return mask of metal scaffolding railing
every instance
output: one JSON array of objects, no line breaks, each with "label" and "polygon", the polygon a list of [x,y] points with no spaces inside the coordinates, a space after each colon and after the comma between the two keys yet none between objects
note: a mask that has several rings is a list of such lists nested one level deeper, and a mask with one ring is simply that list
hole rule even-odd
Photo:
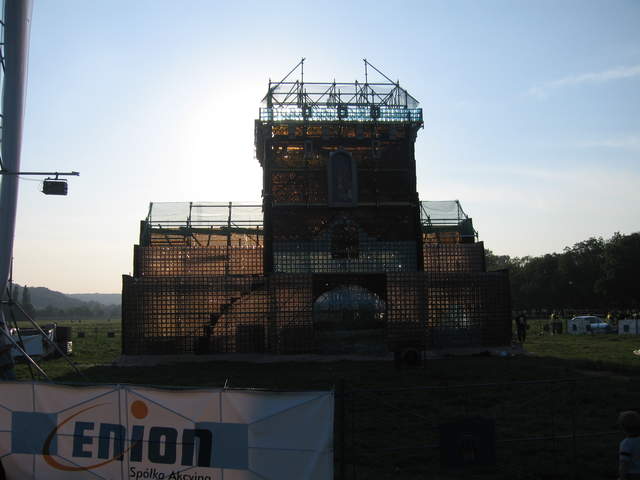
[{"label": "metal scaffolding railing", "polygon": [[449,201],[420,201],[420,208],[421,223],[426,226],[439,225],[457,225],[469,218],[462,208],[458,200],[453,200]]},{"label": "metal scaffolding railing", "polygon": [[[233,226],[262,226],[263,222],[262,204],[258,201],[251,202],[154,202],[150,204],[149,210],[146,220],[151,226],[163,225],[182,226],[196,225],[211,226],[226,226],[230,220]],[[420,208],[421,221],[423,225],[456,225],[469,218],[458,200],[448,201],[420,201]]]},{"label": "metal scaffolding railing", "polygon": [[423,124],[422,108],[413,108],[379,106],[375,105],[369,106],[356,106],[343,104],[336,106],[289,106],[260,108],[259,117],[260,121],[269,122],[303,121],[308,122],[331,122],[338,121],[361,122],[406,123]]},{"label": "metal scaffolding railing", "polygon": [[[259,113],[259,121],[268,122],[302,121],[309,122],[331,122],[338,121],[361,122],[410,123],[421,126],[423,122],[422,111],[417,100],[402,87],[398,81],[393,81],[365,59],[364,64],[365,82],[304,82],[304,57],[280,82],[269,82],[268,90],[263,100],[263,106]],[[384,81],[380,82],[369,82],[369,68],[378,73]],[[299,80],[287,80],[296,70],[301,74]]]},{"label": "metal scaffolding railing", "polygon": [[193,226],[221,226],[244,227],[262,227],[263,219],[262,206],[260,202],[222,202],[218,203],[206,202],[155,202],[150,204],[148,216],[146,220],[150,226],[182,226],[186,227]]}]

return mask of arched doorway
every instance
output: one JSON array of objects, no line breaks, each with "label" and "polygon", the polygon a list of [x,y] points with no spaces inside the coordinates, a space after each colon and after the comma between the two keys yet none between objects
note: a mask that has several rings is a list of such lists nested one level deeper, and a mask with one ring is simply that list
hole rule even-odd
[{"label": "arched doorway", "polygon": [[313,305],[313,316],[316,346],[320,353],[351,353],[370,354],[383,353],[387,351],[385,340],[386,302],[377,295],[360,285],[350,284],[343,284],[326,291],[317,297]]}]

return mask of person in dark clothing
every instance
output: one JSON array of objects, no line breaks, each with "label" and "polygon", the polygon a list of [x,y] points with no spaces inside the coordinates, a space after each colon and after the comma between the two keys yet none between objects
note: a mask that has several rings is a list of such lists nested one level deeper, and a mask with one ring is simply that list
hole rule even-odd
[{"label": "person in dark clothing", "polygon": [[0,381],[7,380],[16,380],[15,374],[13,357],[11,353],[13,346],[10,340],[10,332],[5,321],[4,311],[0,310]]},{"label": "person in dark clothing", "polygon": [[619,447],[619,480],[635,480],[640,479],[640,414],[635,411],[625,411],[620,414],[618,422],[626,434],[626,438],[621,441]]},{"label": "person in dark clothing", "polygon": [[0,381],[5,380],[16,380],[13,359],[11,355],[12,344],[4,344],[0,341]]},{"label": "person in dark clothing", "polygon": [[518,342],[523,343],[525,342],[526,338],[527,324],[527,320],[525,315],[522,311],[516,319],[516,325]]}]

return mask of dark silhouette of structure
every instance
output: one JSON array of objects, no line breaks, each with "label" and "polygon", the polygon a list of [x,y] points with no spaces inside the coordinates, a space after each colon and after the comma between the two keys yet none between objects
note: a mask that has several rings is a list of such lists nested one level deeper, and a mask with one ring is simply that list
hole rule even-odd
[{"label": "dark silhouette of structure", "polygon": [[301,79],[271,82],[255,125],[256,155],[263,169],[263,202],[259,204],[152,204],[147,219],[141,223],[140,244],[134,247],[134,276],[123,278],[123,350],[125,354],[243,352],[296,353],[381,353],[406,349],[503,346],[511,343],[511,323],[507,272],[485,272],[484,247],[459,202],[420,202],[416,188],[414,142],[424,120],[417,101],[396,82],[369,83],[367,72],[364,83],[305,83],[300,62]]}]

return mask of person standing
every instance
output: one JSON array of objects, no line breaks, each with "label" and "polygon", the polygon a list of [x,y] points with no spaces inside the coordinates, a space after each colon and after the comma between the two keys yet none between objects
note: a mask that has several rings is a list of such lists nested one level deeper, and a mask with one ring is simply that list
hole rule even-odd
[{"label": "person standing", "polygon": [[[13,358],[12,357],[11,352],[13,345],[6,340],[3,334],[0,340],[0,381],[7,380],[16,380]],[[4,328],[1,324],[0,328]]]},{"label": "person standing", "polygon": [[549,334],[553,335],[555,331],[555,326],[557,319],[557,315],[555,310],[553,310],[549,318],[549,322],[547,326],[547,327]]},{"label": "person standing", "polygon": [[527,324],[527,320],[524,312],[521,312],[516,319],[516,323],[517,333],[518,342],[522,344],[525,342],[526,338]]},{"label": "person standing", "polygon": [[619,476],[620,480],[640,480],[640,414],[635,411],[623,411],[619,416],[618,423],[625,433],[626,437],[621,442],[619,446]]}]

